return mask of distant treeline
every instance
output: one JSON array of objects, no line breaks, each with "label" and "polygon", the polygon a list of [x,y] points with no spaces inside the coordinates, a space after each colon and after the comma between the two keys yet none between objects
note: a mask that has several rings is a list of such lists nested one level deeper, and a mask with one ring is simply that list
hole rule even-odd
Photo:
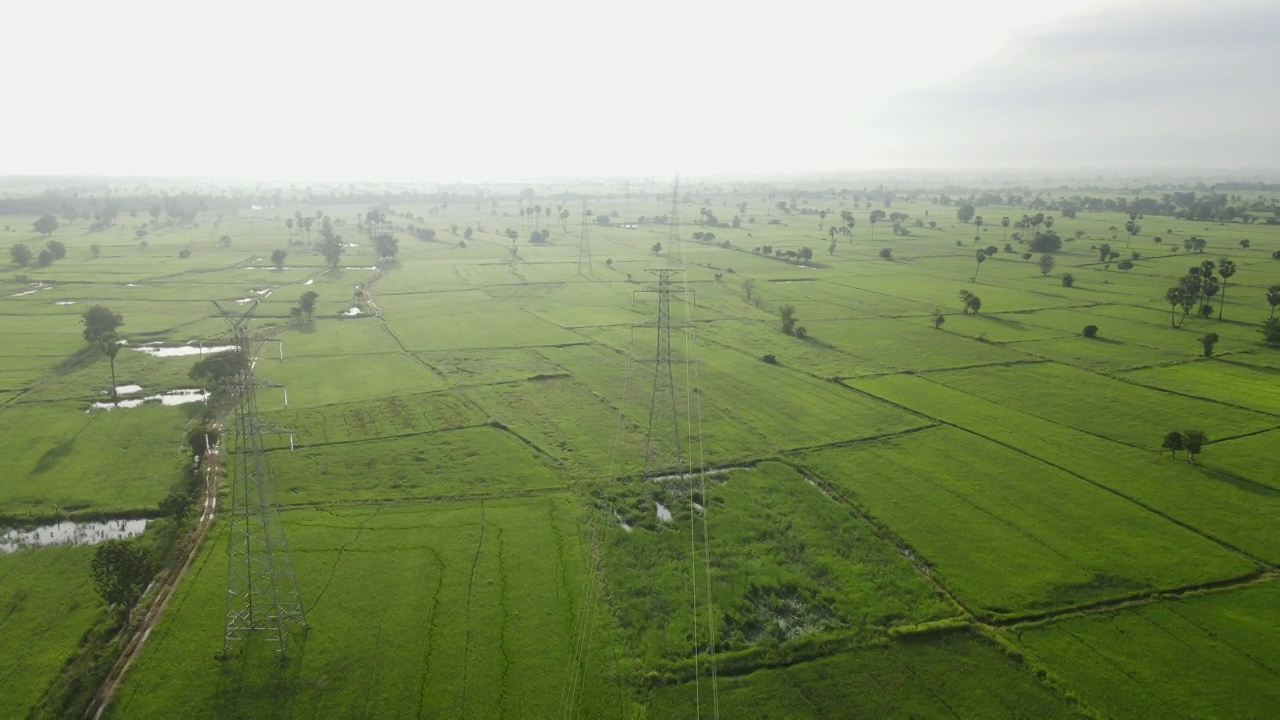
[{"label": "distant treeline", "polygon": [[[782,209],[784,213],[818,213],[825,203],[891,207],[896,203],[927,202],[944,206],[1005,207],[1057,213],[1069,218],[1081,211],[1160,215],[1199,221],[1276,223],[1280,215],[1280,200],[1256,196],[1251,201],[1238,193],[1280,191],[1280,184],[1237,182],[1163,192],[1154,184],[1137,193],[1137,197],[1098,196],[1021,188],[967,192],[964,188],[947,187],[939,191],[920,190],[899,191],[881,186],[876,188],[811,190],[762,188],[756,193],[742,187],[715,188],[699,187],[681,188],[682,202],[712,206],[712,198],[741,197]],[[402,190],[378,192],[334,189],[319,194],[302,188],[283,189],[269,188],[254,192],[223,190],[207,192],[135,192],[129,195],[94,183],[51,189],[26,197],[0,197],[0,215],[54,216],[65,221],[86,220],[99,227],[111,226],[123,215],[155,221],[193,222],[200,213],[233,214],[239,210],[299,206],[351,205],[364,207],[429,206],[433,215],[453,205],[497,208],[504,202],[532,202],[537,197],[565,203],[585,197],[580,193],[560,192],[539,193],[533,188],[473,188],[468,192]],[[615,191],[589,195],[592,200],[620,200],[626,195]],[[671,198],[669,194],[656,194],[659,201]],[[745,202],[733,203],[746,213]]]}]

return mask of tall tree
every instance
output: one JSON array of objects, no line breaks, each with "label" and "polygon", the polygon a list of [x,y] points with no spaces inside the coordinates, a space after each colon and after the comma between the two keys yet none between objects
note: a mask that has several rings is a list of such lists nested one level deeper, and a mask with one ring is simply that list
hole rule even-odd
[{"label": "tall tree", "polygon": [[1039,262],[1039,268],[1043,276],[1047,276],[1053,269],[1055,265],[1055,258],[1051,255],[1045,254],[1040,257]]},{"label": "tall tree", "polygon": [[976,282],[982,264],[987,260],[987,255],[983,251],[979,250],[975,254],[976,265],[975,274],[973,278]]},{"label": "tall tree", "polygon": [[1269,318],[1274,317],[1277,307],[1280,307],[1280,284],[1269,287],[1267,292],[1266,299],[1271,309],[1269,316]]},{"label": "tall tree", "polygon": [[373,237],[373,242],[375,250],[378,254],[380,259],[385,259],[394,258],[398,251],[398,239],[389,233],[381,233]]},{"label": "tall tree", "polygon": [[113,402],[118,401],[117,388],[117,381],[114,367],[114,363],[119,351],[120,345],[120,339],[113,331],[100,339],[98,344],[100,349],[109,360],[111,377],[111,397]]},{"label": "tall tree", "polygon": [[1214,347],[1219,341],[1219,337],[1217,333],[1211,332],[1202,336],[1199,341],[1202,345],[1204,357],[1212,357],[1213,353]]},{"label": "tall tree", "polygon": [[1236,272],[1237,268],[1233,260],[1226,258],[1222,258],[1218,264],[1218,272],[1222,279],[1221,286],[1221,295],[1219,309],[1218,319],[1221,320],[1225,303],[1225,297],[1228,281]]},{"label": "tall tree", "polygon": [[84,326],[83,335],[86,342],[97,345],[110,335],[114,335],[116,329],[124,324],[124,319],[122,315],[113,312],[103,305],[94,304],[82,314],[81,322]]},{"label": "tall tree", "polygon": [[786,304],[779,308],[781,323],[781,329],[784,334],[792,335],[797,324],[796,309],[794,305]]},{"label": "tall tree", "polygon": [[56,217],[52,215],[44,215],[37,220],[32,224],[34,229],[40,234],[49,235],[53,232],[58,229],[60,225]]},{"label": "tall tree", "polygon": [[1007,239],[1008,229],[1011,223],[1011,219],[1008,216],[1002,217],[1000,222],[1003,229],[1003,235],[1002,242],[1007,243]]},{"label": "tall tree", "polygon": [[878,222],[886,217],[886,213],[882,210],[877,209],[872,211],[869,215],[869,221],[871,225],[871,242],[874,243],[874,234],[875,226]]},{"label": "tall tree", "polygon": [[1201,430],[1195,429],[1191,429],[1183,431],[1184,447],[1188,453],[1188,462],[1193,463],[1196,455],[1200,453],[1203,447],[1208,441],[1206,433]]},{"label": "tall tree", "polygon": [[1162,447],[1171,451],[1171,456],[1176,458],[1176,453],[1180,450],[1184,449],[1185,445],[1185,439],[1180,431],[1170,431],[1165,437],[1162,443]]},{"label": "tall tree", "polygon": [[331,268],[336,268],[345,249],[341,236],[334,235],[320,242],[319,250],[324,257]]},{"label": "tall tree", "polygon": [[26,266],[33,260],[34,254],[28,246],[22,243],[17,243],[10,247],[10,254],[13,264],[20,266]]},{"label": "tall tree", "polygon": [[126,617],[161,567],[160,562],[150,548],[137,543],[112,540],[98,546],[90,563],[92,578],[99,593],[109,605],[121,607]]},{"label": "tall tree", "polygon": [[316,308],[316,302],[320,294],[314,291],[307,291],[299,298],[299,307],[303,316],[310,320]]},{"label": "tall tree", "polygon": [[1125,224],[1125,229],[1127,233],[1126,242],[1126,247],[1129,247],[1130,242],[1140,231],[1141,227],[1136,222],[1136,215],[1131,215],[1129,220]]}]

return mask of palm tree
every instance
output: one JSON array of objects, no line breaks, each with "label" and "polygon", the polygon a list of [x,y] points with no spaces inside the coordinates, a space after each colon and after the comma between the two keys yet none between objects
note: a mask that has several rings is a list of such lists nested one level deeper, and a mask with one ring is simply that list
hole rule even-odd
[{"label": "palm tree", "polygon": [[1170,287],[1166,293],[1166,300],[1171,306],[1171,328],[1177,327],[1174,320],[1177,307],[1183,304],[1184,294],[1182,287]]},{"label": "palm tree", "polygon": [[1010,217],[1004,216],[1006,217],[1002,217],[1000,222],[1004,230],[1003,231],[1004,237],[1002,238],[1002,242],[1007,243],[1007,230],[1011,223]]},{"label": "palm tree", "polygon": [[874,231],[876,223],[883,219],[886,215],[883,210],[872,210],[869,216],[869,221],[871,224],[871,242],[874,243]]},{"label": "palm tree", "polygon": [[1227,280],[1236,273],[1236,266],[1233,260],[1224,258],[1219,261],[1218,268],[1218,272],[1222,279],[1221,287],[1222,297],[1220,301],[1219,314],[1218,319],[1222,320],[1223,307],[1225,303],[1225,296],[1227,285]]},{"label": "palm tree", "polygon": [[1280,308],[1280,285],[1273,285],[1268,290],[1266,298],[1271,308],[1271,312],[1269,318],[1273,317],[1278,306]]},{"label": "palm tree", "polygon": [[120,338],[113,332],[105,334],[100,340],[99,345],[100,349],[108,358],[110,362],[111,376],[111,397],[113,403],[118,401],[116,376],[114,368],[114,362],[118,354]]},{"label": "palm tree", "polygon": [[291,218],[286,220],[286,225],[288,229],[289,235],[289,244],[292,245],[292,230],[294,226],[294,220]]},{"label": "palm tree", "polygon": [[973,278],[976,282],[980,270],[981,264],[986,261],[987,255],[982,251],[980,250],[975,253],[975,257],[977,264],[974,277]]}]

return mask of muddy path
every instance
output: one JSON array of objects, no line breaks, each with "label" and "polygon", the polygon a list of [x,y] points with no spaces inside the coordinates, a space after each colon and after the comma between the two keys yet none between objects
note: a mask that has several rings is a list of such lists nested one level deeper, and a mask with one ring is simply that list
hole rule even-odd
[{"label": "muddy path", "polygon": [[201,463],[203,482],[200,517],[183,546],[180,560],[162,581],[147,608],[143,618],[134,629],[132,635],[110,671],[104,679],[82,717],[98,720],[112,701],[132,665],[140,655],[153,628],[159,622],[203,544],[214,521],[216,512],[218,479],[220,470],[220,455],[217,447],[204,454]]}]

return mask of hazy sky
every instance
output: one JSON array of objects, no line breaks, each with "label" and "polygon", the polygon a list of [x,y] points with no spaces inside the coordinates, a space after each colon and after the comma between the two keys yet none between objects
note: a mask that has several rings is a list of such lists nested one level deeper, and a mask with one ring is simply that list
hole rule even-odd
[{"label": "hazy sky", "polygon": [[11,3],[0,48],[6,106],[0,113],[0,174],[153,174],[268,179],[486,180],[583,175],[753,173],[888,167],[1165,166],[1275,166],[1280,148],[1280,2],[1265,0],[1190,1],[1008,0],[770,3],[706,0],[611,3],[592,0],[327,3],[261,0],[193,4],[150,0]]}]

